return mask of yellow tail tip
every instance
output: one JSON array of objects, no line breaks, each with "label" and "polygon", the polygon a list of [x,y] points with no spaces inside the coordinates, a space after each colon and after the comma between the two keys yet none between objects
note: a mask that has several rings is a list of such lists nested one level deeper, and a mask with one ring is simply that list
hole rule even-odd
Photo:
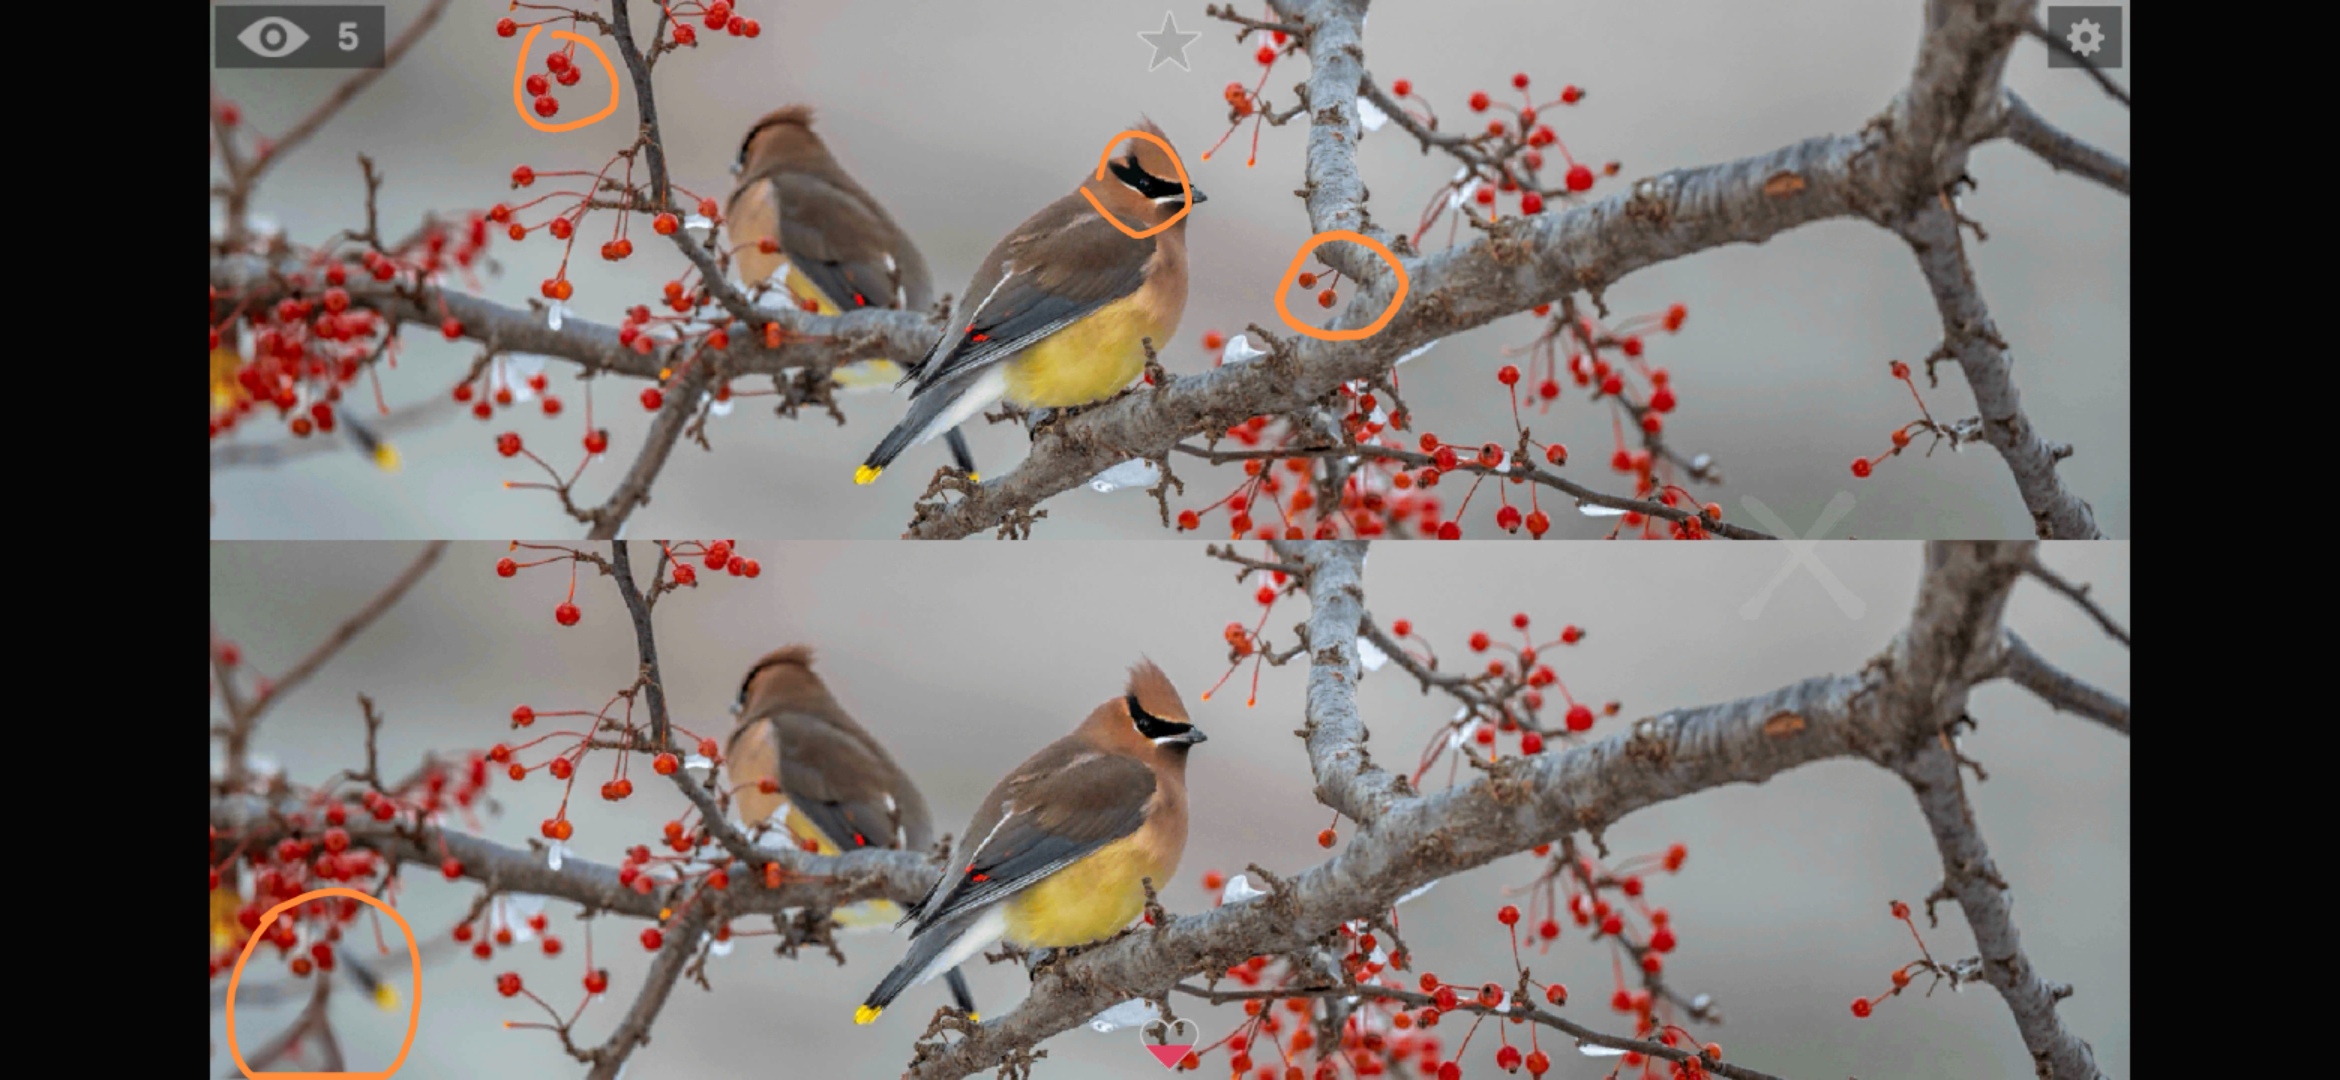
[{"label": "yellow tail tip", "polygon": [[859,485],[866,485],[877,479],[883,472],[883,468],[864,464],[856,468],[855,483]]},{"label": "yellow tail tip", "polygon": [[859,1025],[865,1025],[874,1021],[882,1013],[883,1009],[879,1007],[864,1004],[856,1008],[855,1023]]},{"label": "yellow tail tip", "polygon": [[402,462],[399,454],[393,446],[385,442],[377,445],[373,453],[373,459],[378,468],[387,472],[395,472],[399,470]]},{"label": "yellow tail tip", "polygon": [[969,482],[981,483],[981,475],[977,472],[971,471],[967,474]]},{"label": "yellow tail tip", "polygon": [[399,998],[395,989],[387,983],[377,984],[373,994],[374,1000],[378,1007],[386,1011],[394,1011],[399,1003]]},{"label": "yellow tail tip", "polygon": [[978,1013],[970,1011],[967,1015],[969,1021],[978,1023],[982,1020]]}]

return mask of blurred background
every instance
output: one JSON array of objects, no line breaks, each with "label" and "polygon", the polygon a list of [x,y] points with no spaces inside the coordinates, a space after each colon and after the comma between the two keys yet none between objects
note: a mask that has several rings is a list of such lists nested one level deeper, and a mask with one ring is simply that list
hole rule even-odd
[{"label": "blurred background", "polygon": [[[1166,364],[1176,374],[1207,367],[1201,334],[1277,324],[1270,290],[1310,228],[1292,190],[1302,181],[1303,127],[1268,128],[1248,170],[1249,125],[1207,163],[1199,157],[1227,128],[1223,87],[1259,77],[1253,53],[1192,0],[1104,4],[1059,0],[798,4],[740,0],[763,29],[753,41],[715,34],[657,68],[661,122],[677,182],[722,197],[742,132],[781,102],[812,102],[833,151],[919,242],[942,293],[958,294],[991,244],[1090,170],[1103,140],[1147,114],[1164,128],[1212,199],[1189,222],[1193,290]],[[1730,484],[1704,493],[1742,517],[1738,494],[1753,494],[1801,534],[1841,489],[1860,499],[1831,537],[2031,536],[2031,526],[2003,464],[1989,448],[1888,461],[1866,482],[1847,475],[1851,458],[1876,454],[1917,411],[1886,363],[1919,361],[1939,344],[1941,324],[1906,246],[1868,223],[1838,221],[1644,270],[1607,292],[1616,316],[1689,308],[1681,333],[1652,340],[1649,356],[1673,372],[1681,405],[1668,419],[1675,446],[1715,455]],[[1583,161],[1624,163],[1594,196],[1670,168],[1726,161],[1814,135],[1858,130],[1908,79],[1920,33],[1919,0],[1799,0],[1753,5],[1694,0],[1450,1],[1377,5],[1365,39],[1369,68],[1386,83],[1408,77],[1451,126],[1468,121],[1467,96],[1527,72],[1541,101],[1571,82],[1589,91],[1583,103],[1546,113],[1563,142]],[[2015,355],[2022,401],[2041,432],[2078,448],[2059,470],[2114,538],[2129,535],[2130,202],[1997,142],[1976,151],[1965,209],[1992,238],[1970,246],[1983,294]],[[300,243],[317,243],[362,217],[361,151],[380,163],[383,228],[398,234],[428,211],[483,208],[508,197],[511,168],[595,169],[632,134],[630,94],[616,119],[569,134],[537,133],[513,114],[510,83],[515,43],[492,33],[503,5],[459,3],[415,50],[264,181],[254,206]],[[490,452],[494,433],[515,429],[565,471],[581,455],[586,391],[555,363],[552,389],[570,407],[556,420],[523,405],[486,424],[458,414],[395,436],[407,468],[387,476],[352,449],[212,474],[214,538],[501,537],[582,534],[547,493],[503,490],[525,468]],[[847,398],[844,429],[815,414],[784,422],[751,397],[708,428],[716,452],[681,447],[633,523],[634,535],[715,533],[772,537],[894,537],[944,451],[938,443],[912,451],[882,483],[857,489],[847,476],[902,411],[901,399],[871,392]],[[1472,442],[1509,432],[1496,369],[1537,331],[1524,313],[1446,341],[1402,372],[1417,428]],[[2129,153],[2129,116],[2077,70],[2050,70],[2041,44],[2016,45],[2007,81],[2060,126],[2121,156]],[[1359,153],[1378,222],[1406,230],[1455,167],[1392,127],[1365,137]],[[613,323],[687,264],[664,243],[615,265],[592,257],[600,215],[580,231],[572,304],[579,316]],[[280,133],[338,83],[343,72],[217,71],[217,86],[257,132]],[[1075,491],[1051,501],[1043,537],[1161,536],[1159,520],[1143,490]],[[382,391],[393,407],[444,399],[475,353],[417,328]],[[1610,415],[1571,386],[1534,434],[1576,447],[1585,479],[1609,488]],[[609,458],[589,469],[579,497],[603,500],[642,442],[638,382],[598,386],[595,417],[613,431]],[[488,295],[518,307],[557,266],[561,246],[540,233],[517,245],[498,237]],[[984,472],[1003,472],[1028,446],[1020,430],[978,424],[969,432]],[[1165,10],[1202,37],[1186,50],[1191,69],[1147,66]],[[1189,507],[1228,493],[1240,475],[1179,461]],[[1936,418],[1971,416],[1971,396],[1953,368],[1926,398]],[[1279,61],[1264,90],[1274,108],[1290,107],[1306,59]],[[1555,513],[1559,535],[1599,536],[1614,522]],[[564,105],[600,100],[602,73],[592,69]],[[284,439],[278,424],[251,423],[236,440]],[[394,34],[421,5],[397,0],[388,19]],[[1494,536],[1490,510],[1474,508],[1466,530]]]},{"label": "blurred background", "polygon": [[[1194,543],[1009,545],[968,552],[853,544],[747,542],[764,571],[754,580],[715,575],[657,607],[661,658],[678,724],[718,735],[746,665],[783,642],[811,642],[832,690],[921,784],[941,831],[957,834],[995,780],[1120,689],[1127,664],[1149,654],[1173,677],[1211,741],[1192,759],[1192,839],[1164,903],[1174,913],[1207,908],[1206,870],[1299,872],[1325,856],[1313,839],[1331,815],[1315,802],[1297,727],[1307,673],[1301,666],[1267,669],[1246,709],[1248,666],[1207,704],[1198,698],[1226,670],[1225,623],[1258,619],[1253,591]],[[1892,999],[1863,1021],[1846,1009],[1917,954],[1887,904],[1919,901],[1941,878],[1940,860],[1905,784],[1868,763],[1830,762],[1632,814],[1606,835],[1617,858],[1687,844],[1681,874],[1651,881],[1682,942],[1668,964],[1674,986],[1714,995],[1728,1023],[1699,1031],[1744,1063],[1782,1076],[1953,1078],[2029,1075],[2029,1063],[2002,1001],[1988,987]],[[1555,670],[1581,698],[1624,702],[1593,734],[1660,711],[1769,691],[1806,675],[1857,670],[1907,619],[1923,555],[1915,543],[1827,543],[1816,559],[1858,605],[1841,607],[1815,577],[1776,546],[1728,545],[1690,561],[1631,544],[1533,548],[1380,546],[1366,572],[1368,608],[1386,622],[1407,617],[1453,664],[1476,628],[1506,636],[1513,612],[1529,613],[1540,640],[1572,622],[1590,631],[1581,645],[1552,652]],[[457,544],[407,597],[262,721],[254,749],[306,784],[363,760],[359,692],[379,703],[384,771],[401,774],[426,751],[483,748],[506,737],[511,707],[596,708],[635,674],[634,645],[613,584],[581,578],[577,627],[553,623],[568,577],[559,566],[494,577],[502,544]],[[2042,973],[2078,988],[2060,1012],[2114,1077],[2131,1072],[2131,773],[2128,740],[1997,683],[1975,694],[1966,748],[1990,773],[1973,791],[1979,825],[2014,893],[2022,942]],[[767,1075],[895,1076],[928,1014],[948,998],[939,983],[915,989],[875,1026],[853,1027],[850,1009],[900,955],[901,940],[876,932],[844,939],[849,962],[778,959],[755,937],[708,965],[715,993],[681,986],[628,1074],[636,1080]],[[211,618],[261,672],[280,673],[398,572],[417,544],[214,543],[210,570]],[[492,985],[508,969],[565,1012],[580,996],[587,930],[558,902],[545,909],[568,948],[557,960],[518,947],[485,963],[457,954],[425,967],[420,1029],[403,1077],[567,1074],[573,1067],[547,1033],[503,1030],[502,1021],[536,1019]],[[1467,983],[1509,973],[1500,890],[1532,879],[1537,860],[1522,854],[1444,882],[1399,912],[1419,968]],[[2029,581],[2016,589],[2007,622],[2067,671],[2127,695],[2130,658],[2069,603]],[[1364,679],[1359,702],[1384,762],[1409,762],[1453,710],[1391,667]],[[573,802],[577,856],[612,863],[686,805],[666,784],[645,784],[627,802]],[[1161,1076],[1134,1033],[1073,1030],[1049,1042],[1041,1076]],[[1571,925],[1534,972],[1572,987],[1575,1018],[1612,1030],[1610,956]],[[602,1040],[630,1002],[647,962],[630,919],[594,929],[595,959],[613,971],[610,997],[586,1010],[579,1038]],[[2041,557],[2130,620],[2127,544],[2050,545]],[[342,993],[331,1008],[352,1069],[383,1068],[404,1036],[404,1018]],[[502,810],[483,827],[497,841],[521,847],[556,806],[560,786],[540,774],[488,790]],[[399,905],[421,936],[444,935],[477,893],[425,868],[412,873]],[[1003,1012],[1025,993],[1021,971],[976,963],[968,971],[983,1012]],[[247,1047],[280,1031],[296,1008],[239,1001],[239,1032]],[[1972,942],[1953,904],[1925,939],[1942,960],[1972,955]],[[1546,1041],[1561,1079],[1598,1077],[1609,1064]],[[1280,647],[1307,613],[1304,600],[1279,602],[1265,628]],[[1209,1042],[1231,1030],[1240,1014],[1184,1002]],[[215,1009],[210,1071],[232,1075]],[[1473,1045],[1466,1069],[1491,1070],[1491,1047]],[[245,987],[283,980],[257,963]]]}]

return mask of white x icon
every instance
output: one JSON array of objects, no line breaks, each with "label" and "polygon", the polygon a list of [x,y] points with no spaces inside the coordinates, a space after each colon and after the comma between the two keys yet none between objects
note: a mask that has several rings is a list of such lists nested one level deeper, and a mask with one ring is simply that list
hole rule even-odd
[{"label": "white x icon", "polygon": [[1790,552],[1790,558],[1761,590],[1741,608],[1742,619],[1751,621],[1757,618],[1776,589],[1791,576],[1799,565],[1808,569],[1847,618],[1856,620],[1862,617],[1866,607],[1817,557],[1817,543],[1855,504],[1852,492],[1840,490],[1824,508],[1809,534],[1798,540],[1788,524],[1752,496],[1742,496],[1742,505],[1764,527],[1779,536]]}]

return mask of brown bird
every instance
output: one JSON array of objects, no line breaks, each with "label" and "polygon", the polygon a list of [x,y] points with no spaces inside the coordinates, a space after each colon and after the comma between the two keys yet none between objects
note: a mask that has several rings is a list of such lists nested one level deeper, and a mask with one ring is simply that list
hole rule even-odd
[{"label": "brown bird", "polygon": [[[856,483],[871,483],[902,451],[952,429],[1001,399],[1026,408],[1051,409],[1084,405],[1109,397],[1140,374],[1145,360],[1141,338],[1165,345],[1176,331],[1187,295],[1185,218],[1141,240],[1107,222],[1098,205],[1131,230],[1143,233],[1186,211],[1188,190],[1197,206],[1208,197],[1180,181],[1172,157],[1147,139],[1127,140],[1102,177],[1090,176],[1074,191],[1039,211],[995,246],[978,269],[937,345],[904,380],[912,384],[909,412],[857,469]],[[1136,129],[1161,137],[1161,129],[1143,120]]]},{"label": "brown bird", "polygon": [[[933,304],[931,280],[923,255],[875,198],[845,171],[812,128],[811,106],[794,103],[761,117],[743,139],[733,170],[741,179],[729,199],[726,222],[742,281],[751,288],[772,283],[822,315],[871,307],[919,311]],[[832,379],[848,387],[884,386],[899,381],[901,369],[889,360],[875,359],[837,369]],[[964,436],[955,427],[948,432],[949,445],[959,467],[973,476],[974,464]]]},{"label": "brown bird", "polygon": [[[922,850],[933,844],[931,820],[924,797],[876,739],[844,710],[812,668],[812,649],[802,644],[786,646],[761,658],[743,679],[733,711],[739,718],[725,755],[742,823],[753,829],[780,817],[780,826],[798,841],[826,855],[868,847]],[[899,917],[899,908],[882,898],[836,912],[838,923],[849,926],[882,925]],[[972,1015],[975,1009],[963,975],[954,967],[947,973],[958,1007]]]},{"label": "brown bird", "polygon": [[1072,733],[1043,749],[1005,777],[985,798],[937,885],[904,918],[913,925],[910,951],[858,1008],[855,1022],[869,1024],[903,991],[961,963],[1002,938],[1026,948],[1062,948],[1109,938],[1139,914],[1144,904],[1143,878],[1165,887],[1180,861],[1187,833],[1186,764],[1190,747],[1205,740],[1166,675],[1148,659],[1131,670],[1123,696],[1099,705]]}]

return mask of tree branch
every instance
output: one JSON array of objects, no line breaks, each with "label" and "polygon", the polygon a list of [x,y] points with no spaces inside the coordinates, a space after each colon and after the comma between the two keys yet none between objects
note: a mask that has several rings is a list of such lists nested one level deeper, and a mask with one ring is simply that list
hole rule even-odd
[{"label": "tree branch", "polygon": [[230,714],[226,739],[227,768],[225,782],[230,789],[241,787],[246,777],[249,742],[260,717],[271,705],[315,673],[344,646],[397,602],[435,563],[447,546],[446,540],[430,541],[411,563],[374,598],[330,632],[322,642],[249,701],[239,700],[232,691],[231,674],[219,662],[214,648],[214,680],[221,688]]},{"label": "tree branch", "polygon": [[2035,560],[2025,568],[2030,575],[2070,599],[2079,606],[2110,635],[2126,647],[2131,644],[2129,633],[2089,596],[2090,587],[2072,582]]},{"label": "tree branch", "polygon": [[2038,974],[2022,951],[2011,917],[2011,896],[1980,835],[1966,797],[1957,754],[1951,747],[1937,742],[1901,764],[1897,771],[1909,782],[1941,853],[1945,876],[1942,890],[1958,901],[1972,929],[1983,963],[1983,977],[2001,992],[2041,1080],[2095,1080],[2101,1076],[2089,1045],[2063,1027],[2055,1003],[2072,992],[2069,986],[2050,983]]},{"label": "tree branch", "polygon": [[1363,617],[1362,565],[1367,550],[1363,541],[1276,545],[1281,556],[1306,562],[1302,576],[1312,608],[1304,642],[1311,659],[1303,735],[1316,782],[1316,796],[1321,803],[1366,826],[1378,821],[1390,807],[1414,795],[1403,776],[1375,765],[1364,744],[1371,737],[1357,711],[1354,694],[1360,671],[1356,646]]},{"label": "tree branch", "polygon": [[2130,165],[2123,160],[2057,128],[2011,89],[2006,91],[2005,134],[2013,142],[2029,151],[2056,170],[2069,172],[2097,182],[2123,195],[2130,195]]},{"label": "tree branch", "polygon": [[2012,376],[2013,358],[1976,286],[1955,211],[1936,204],[1901,222],[1896,229],[1913,250],[1940,313],[1944,334],[1943,353],[1955,359],[1966,376],[1982,419],[1984,438],[2001,452],[2038,534],[2043,539],[2102,539],[2089,504],[2066,488],[2056,470],[2057,463],[2072,453],[2070,444],[2051,443],[2035,429],[2023,410]]},{"label": "tree branch", "polygon": [[2059,711],[2070,712],[2095,720],[2124,736],[2130,735],[2130,708],[2128,702],[2056,668],[2013,631],[2008,630],[2004,656],[2006,677]]}]

